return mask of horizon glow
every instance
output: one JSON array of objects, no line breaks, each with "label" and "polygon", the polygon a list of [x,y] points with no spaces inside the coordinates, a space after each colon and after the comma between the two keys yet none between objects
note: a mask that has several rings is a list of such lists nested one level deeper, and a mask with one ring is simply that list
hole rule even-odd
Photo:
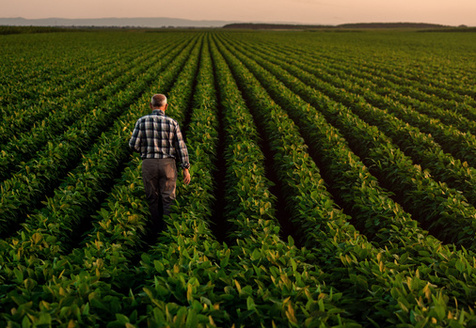
[{"label": "horizon glow", "polygon": [[29,19],[46,18],[59,18],[160,17],[178,18],[196,20],[216,20],[244,22],[285,22],[290,23],[335,25],[347,23],[386,22],[403,22],[428,23],[457,26],[461,25],[476,26],[476,0],[403,0],[399,1],[365,0],[356,1],[345,0],[230,0],[226,2],[215,0],[175,0],[171,2],[160,0],[101,0],[62,0],[0,0],[0,17],[5,18],[21,17]]}]

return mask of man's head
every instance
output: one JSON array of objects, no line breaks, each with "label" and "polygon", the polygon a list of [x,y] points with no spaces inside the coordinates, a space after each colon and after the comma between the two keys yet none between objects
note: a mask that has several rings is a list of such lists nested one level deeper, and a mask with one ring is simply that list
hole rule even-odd
[{"label": "man's head", "polygon": [[165,111],[165,110],[167,107],[167,99],[165,95],[161,94],[156,94],[152,96],[150,104],[151,109],[160,109]]}]

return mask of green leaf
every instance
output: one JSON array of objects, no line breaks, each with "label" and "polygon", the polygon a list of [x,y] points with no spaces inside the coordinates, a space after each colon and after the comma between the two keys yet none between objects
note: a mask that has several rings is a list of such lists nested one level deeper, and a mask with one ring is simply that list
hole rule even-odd
[{"label": "green leaf", "polygon": [[187,317],[185,327],[197,327],[199,323],[199,319],[195,310],[191,309],[189,309]]},{"label": "green leaf", "polygon": [[116,320],[117,322],[125,325],[125,324],[130,322],[128,317],[125,315],[118,313],[115,314]]},{"label": "green leaf", "polygon": [[247,299],[247,309],[251,311],[256,311],[256,305],[252,297],[250,295]]},{"label": "green leaf", "polygon": [[29,316],[24,316],[22,320],[22,328],[29,328],[31,327],[31,323],[28,317]]},{"label": "green leaf", "polygon": [[251,260],[255,261],[261,258],[262,254],[260,249],[256,248],[255,248],[252,253],[251,256]]}]

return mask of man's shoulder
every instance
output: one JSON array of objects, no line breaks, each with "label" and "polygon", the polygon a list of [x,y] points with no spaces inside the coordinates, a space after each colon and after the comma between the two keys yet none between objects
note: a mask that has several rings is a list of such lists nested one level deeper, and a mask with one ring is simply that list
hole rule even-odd
[{"label": "man's shoulder", "polygon": [[138,119],[139,122],[149,122],[158,121],[167,122],[167,123],[172,125],[177,126],[179,125],[177,121],[171,117],[164,114],[151,113],[143,116]]},{"label": "man's shoulder", "polygon": [[163,121],[164,122],[165,122],[170,125],[178,126],[178,121],[177,121],[171,117],[164,114],[164,115],[159,116],[159,119]]},{"label": "man's shoulder", "polygon": [[144,115],[138,118],[137,121],[142,121],[147,120],[151,115],[149,114],[145,114],[147,115]]}]

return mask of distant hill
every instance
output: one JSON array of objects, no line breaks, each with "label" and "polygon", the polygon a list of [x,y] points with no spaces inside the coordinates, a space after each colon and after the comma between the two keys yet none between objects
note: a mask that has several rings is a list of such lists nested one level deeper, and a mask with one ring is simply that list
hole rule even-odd
[{"label": "distant hill", "polygon": [[229,29],[314,29],[331,28],[354,29],[369,29],[392,28],[428,28],[432,29],[439,28],[445,28],[450,27],[444,25],[421,23],[355,23],[351,24],[329,25],[311,25],[289,24],[279,24],[257,23],[234,23],[232,24],[228,24],[222,27]]},{"label": "distant hill", "polygon": [[421,23],[399,22],[394,23],[365,23],[345,24],[341,24],[336,27],[343,28],[371,28],[369,29],[376,28],[432,28],[430,29],[437,28],[446,28],[451,26],[436,24]]},{"label": "distant hill", "polygon": [[160,17],[154,18],[108,18],[86,19],[44,18],[46,19],[27,19],[19,17],[17,18],[0,18],[0,26],[44,26],[67,27],[75,26],[78,27],[88,27],[92,26],[97,27],[148,27],[152,28],[171,27],[222,27],[233,22],[228,21],[200,20],[193,20],[169,18]]},{"label": "distant hill", "polygon": [[257,23],[231,23],[233,24],[228,24],[222,27],[228,29],[305,29],[326,28],[334,28],[334,25],[313,25],[291,24],[285,24]]}]

